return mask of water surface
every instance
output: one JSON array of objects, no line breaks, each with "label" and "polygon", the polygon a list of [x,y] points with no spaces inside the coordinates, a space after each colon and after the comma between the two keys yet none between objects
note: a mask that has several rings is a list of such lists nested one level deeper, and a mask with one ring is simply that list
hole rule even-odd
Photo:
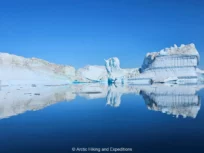
[{"label": "water surface", "polygon": [[180,152],[203,152],[204,146],[204,109],[202,104],[204,92],[202,85],[187,85],[179,86],[163,85],[141,86],[130,85],[128,86],[118,86],[116,85],[108,86],[101,84],[86,84],[82,85],[65,86],[9,86],[1,87],[0,96],[0,152],[5,153],[24,153],[37,152],[64,153],[72,152],[72,147],[87,148],[105,148],[109,147],[122,148],[132,148],[133,152]]}]

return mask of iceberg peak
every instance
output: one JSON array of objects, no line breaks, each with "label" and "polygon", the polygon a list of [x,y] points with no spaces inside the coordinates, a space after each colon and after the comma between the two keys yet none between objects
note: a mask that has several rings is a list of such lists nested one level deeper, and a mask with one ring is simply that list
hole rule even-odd
[{"label": "iceberg peak", "polygon": [[108,73],[109,73],[120,70],[121,69],[120,66],[120,62],[118,58],[116,57],[111,57],[113,58],[109,58],[108,60],[105,60],[105,65]]},{"label": "iceberg peak", "polygon": [[146,57],[151,58],[152,60],[156,57],[158,56],[177,55],[197,55],[195,56],[199,57],[199,54],[194,44],[192,43],[187,45],[181,44],[181,45],[179,48],[175,43],[173,47],[163,49],[158,52],[155,52],[147,53]]}]

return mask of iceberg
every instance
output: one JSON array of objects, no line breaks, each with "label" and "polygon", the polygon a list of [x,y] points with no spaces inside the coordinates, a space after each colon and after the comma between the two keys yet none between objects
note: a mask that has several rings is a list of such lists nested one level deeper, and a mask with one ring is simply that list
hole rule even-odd
[{"label": "iceberg", "polygon": [[199,54],[197,50],[196,49],[194,44],[191,44],[187,45],[182,45],[178,48],[175,44],[174,47],[164,49],[158,52],[148,53],[147,54],[144,60],[143,64],[141,68],[141,77],[149,76],[154,82],[158,82],[163,83],[167,80],[169,80],[172,78],[177,78],[174,83],[182,84],[193,83],[197,83],[198,79],[196,69],[199,63]]},{"label": "iceberg", "polygon": [[[112,82],[116,83],[120,82],[123,83],[128,82],[128,80],[132,78],[136,78],[139,74],[140,73],[138,68],[126,69],[124,69],[120,68],[120,62],[118,58],[116,57],[112,57],[114,58],[111,58],[107,60],[105,60],[105,64],[108,75],[108,82]],[[132,82],[134,82],[133,79]]]},{"label": "iceberg", "polygon": [[194,44],[184,45],[183,44],[179,47],[178,47],[175,45],[172,47],[164,49],[158,52],[147,53],[142,66],[142,71],[148,70],[151,69],[167,68],[172,67],[195,67],[198,65],[199,61],[199,54],[197,50],[196,49]]},{"label": "iceberg", "polygon": [[144,84],[161,83],[184,84],[193,84],[200,83],[204,81],[204,72],[196,67],[199,65],[200,56],[194,44],[184,45],[183,44],[178,48],[176,44],[174,47],[166,48],[158,52],[147,53],[146,57],[145,57],[141,68],[135,69],[120,69],[120,63],[118,58],[111,58],[105,61],[106,68],[108,72],[109,76],[109,81],[119,83],[125,83]]}]

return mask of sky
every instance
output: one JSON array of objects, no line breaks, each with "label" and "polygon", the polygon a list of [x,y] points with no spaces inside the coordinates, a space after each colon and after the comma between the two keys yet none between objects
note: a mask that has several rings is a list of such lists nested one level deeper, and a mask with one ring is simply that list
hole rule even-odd
[{"label": "sky", "polygon": [[104,65],[104,60],[114,56],[120,59],[122,68],[140,67],[147,52],[159,51],[164,48],[182,44],[195,43],[196,47],[200,53],[201,57],[200,67],[204,68],[204,0],[165,0],[75,0],[9,0],[3,1],[0,1],[0,52],[6,52],[26,57],[35,57],[59,64],[71,65],[77,68],[83,67],[86,65]]}]

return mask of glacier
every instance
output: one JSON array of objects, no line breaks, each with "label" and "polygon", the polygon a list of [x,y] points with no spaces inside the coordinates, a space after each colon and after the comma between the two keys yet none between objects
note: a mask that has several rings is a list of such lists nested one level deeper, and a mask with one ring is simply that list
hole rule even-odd
[{"label": "glacier", "polygon": [[75,68],[71,66],[58,65],[53,63],[47,62],[47,61],[35,58],[26,58],[19,56],[13,55],[6,53],[0,53],[0,80],[1,85],[14,85],[21,84],[25,85],[38,84],[51,85],[55,85],[68,84],[73,82],[75,78]]}]

